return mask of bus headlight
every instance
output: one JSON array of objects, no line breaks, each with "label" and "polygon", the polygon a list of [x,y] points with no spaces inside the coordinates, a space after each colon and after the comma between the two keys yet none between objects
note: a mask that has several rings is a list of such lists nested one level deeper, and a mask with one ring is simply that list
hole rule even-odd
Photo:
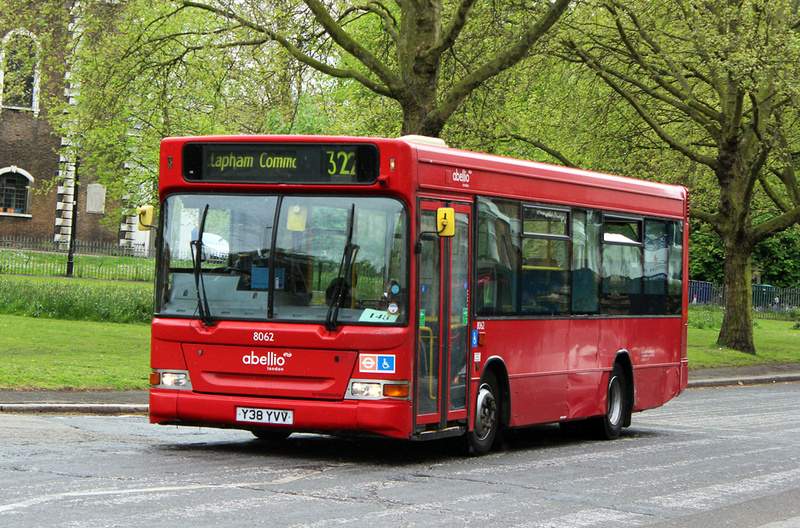
[{"label": "bus headlight", "polygon": [[353,382],[351,386],[351,395],[357,398],[378,398],[382,397],[382,388],[380,383],[362,382]]},{"label": "bus headlight", "polygon": [[160,370],[156,370],[150,373],[150,381],[151,385],[157,388],[182,389],[188,390],[192,389],[188,371]]}]

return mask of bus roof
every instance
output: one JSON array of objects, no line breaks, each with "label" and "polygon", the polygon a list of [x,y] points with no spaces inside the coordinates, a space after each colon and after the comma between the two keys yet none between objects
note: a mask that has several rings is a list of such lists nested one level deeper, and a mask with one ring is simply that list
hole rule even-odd
[{"label": "bus roof", "polygon": [[[188,142],[237,142],[244,143],[259,142],[312,143],[370,143],[392,150],[405,150],[417,164],[416,177],[422,190],[468,193],[609,209],[644,214],[664,214],[681,218],[686,215],[687,191],[685,187],[665,184],[561,166],[451,148],[438,138],[408,136],[394,139],[362,137],[283,135],[249,135],[227,136],[211,136],[167,138],[162,141],[162,169],[164,165],[164,149],[177,154],[177,147]],[[381,159],[381,172],[388,168]]]},{"label": "bus roof", "polygon": [[686,217],[688,190],[684,187],[542,163],[456,149],[404,140],[415,152],[419,167],[419,180],[421,188],[442,191],[457,191],[583,207],[609,209],[623,212],[680,217]]}]

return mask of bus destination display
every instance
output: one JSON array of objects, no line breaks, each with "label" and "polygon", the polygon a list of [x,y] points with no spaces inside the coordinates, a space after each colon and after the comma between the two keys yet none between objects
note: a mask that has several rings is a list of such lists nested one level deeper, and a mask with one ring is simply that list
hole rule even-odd
[{"label": "bus destination display", "polygon": [[183,174],[185,179],[192,181],[262,183],[370,184],[378,180],[379,168],[377,147],[370,144],[308,144],[244,143],[187,143],[183,149]]}]

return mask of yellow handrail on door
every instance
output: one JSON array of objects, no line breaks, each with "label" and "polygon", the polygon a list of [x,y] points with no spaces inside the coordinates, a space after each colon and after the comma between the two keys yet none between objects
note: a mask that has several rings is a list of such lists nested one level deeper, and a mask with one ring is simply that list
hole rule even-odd
[{"label": "yellow handrail on door", "polygon": [[[434,353],[435,337],[431,328],[427,327],[420,327],[420,343],[426,338],[429,342],[429,372],[432,375],[434,367]],[[429,386],[429,396],[433,399],[437,398],[436,390],[431,383]],[[427,334],[424,337],[423,334]]]}]

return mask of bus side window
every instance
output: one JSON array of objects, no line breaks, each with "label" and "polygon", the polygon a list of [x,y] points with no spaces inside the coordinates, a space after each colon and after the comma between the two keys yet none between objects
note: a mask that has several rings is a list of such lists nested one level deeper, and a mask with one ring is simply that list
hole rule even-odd
[{"label": "bus side window", "polygon": [[521,313],[540,315],[565,315],[570,313],[569,252],[569,214],[568,210],[525,205],[523,211],[522,264],[520,279]]},{"label": "bus side window", "polygon": [[478,197],[478,204],[476,266],[475,310],[477,315],[510,315],[518,313],[518,300],[520,249],[520,203],[515,201],[493,199]]},{"label": "bus side window", "polygon": [[605,216],[604,223],[602,257],[602,310],[604,314],[615,315],[637,315],[641,313],[643,273],[642,240],[642,219]]},{"label": "bus side window", "polygon": [[599,298],[600,276],[600,237],[602,230],[601,218],[598,211],[585,211],[575,209],[573,213],[572,248],[572,312],[582,314],[595,314],[599,312],[600,306]]},{"label": "bus side window", "polygon": [[667,282],[669,258],[669,239],[666,221],[646,220],[645,225],[644,252],[644,277],[643,308],[642,313],[653,315],[663,315],[667,313]]},{"label": "bus side window", "polygon": [[674,315],[680,315],[682,310],[683,252],[683,227],[681,223],[676,221],[668,222],[669,234],[669,248],[667,282],[667,314]]},{"label": "bus side window", "polygon": [[562,315],[570,313],[569,307],[568,248],[568,243],[564,240],[551,240],[532,238],[523,238],[523,252],[524,258],[520,280],[521,288],[521,303],[523,313],[542,315]]}]

